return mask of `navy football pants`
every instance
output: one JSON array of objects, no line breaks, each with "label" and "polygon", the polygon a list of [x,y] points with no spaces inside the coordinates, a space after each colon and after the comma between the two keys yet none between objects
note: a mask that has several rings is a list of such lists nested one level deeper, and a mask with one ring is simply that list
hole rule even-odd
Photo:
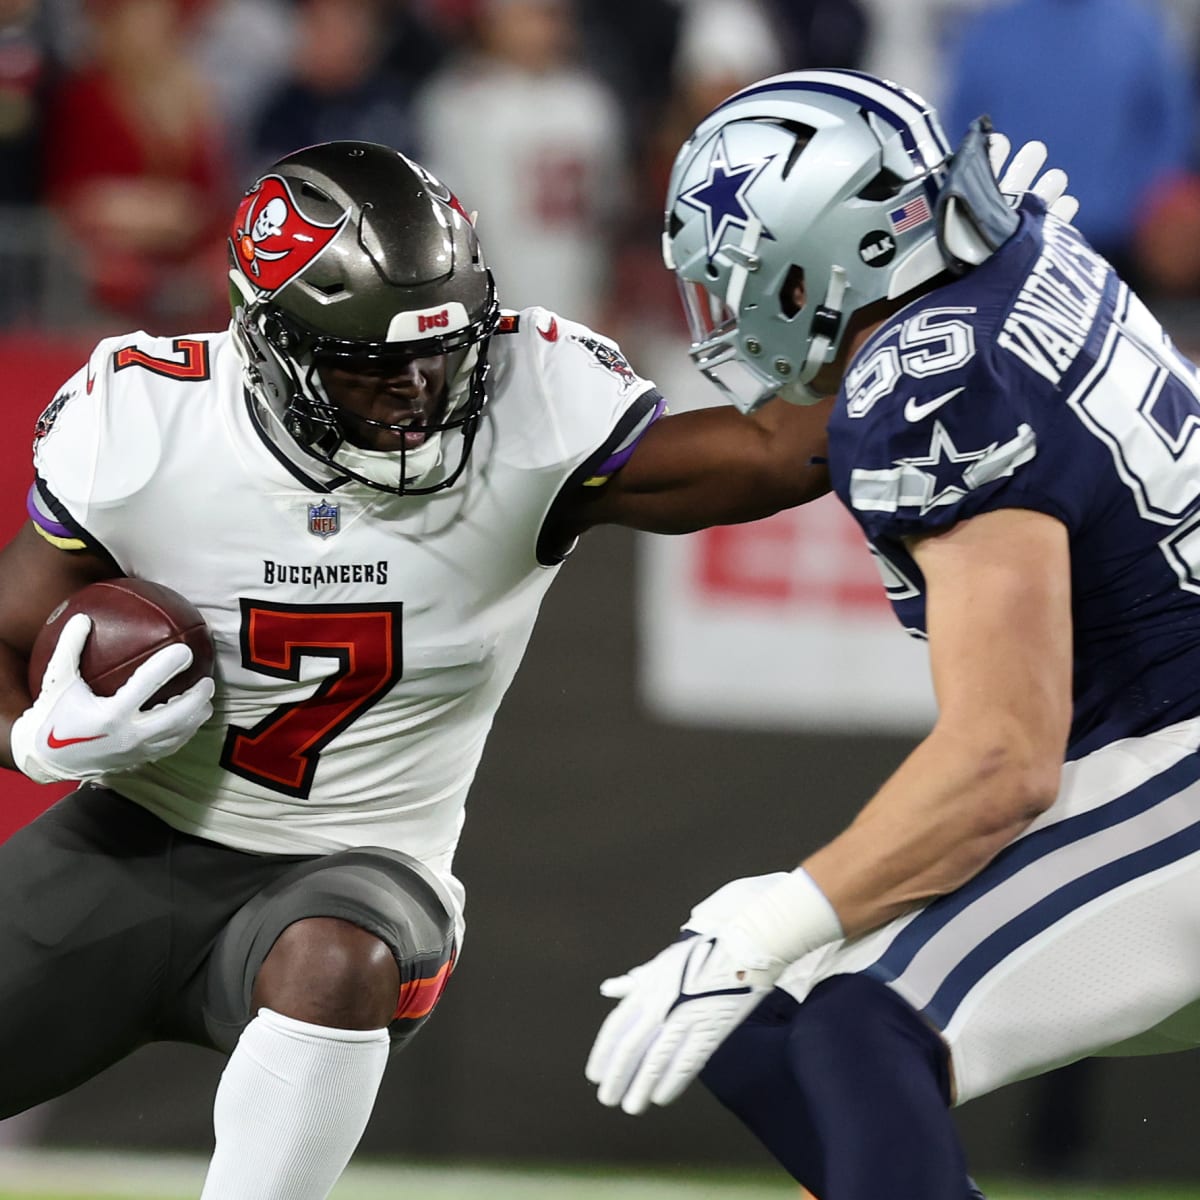
[{"label": "navy football pants", "polygon": [[718,1049],[700,1077],[717,1099],[736,1114],[795,1178],[823,1200],[962,1200],[972,1194],[961,1146],[948,1108],[949,1084],[946,1050],[940,1038],[907,1004],[878,981],[862,975],[838,975],[819,984],[802,1004],[777,988]]}]

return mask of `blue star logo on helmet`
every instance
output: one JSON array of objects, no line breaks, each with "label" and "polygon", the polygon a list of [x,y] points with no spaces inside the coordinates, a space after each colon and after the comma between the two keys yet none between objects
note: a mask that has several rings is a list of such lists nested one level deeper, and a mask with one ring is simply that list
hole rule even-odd
[{"label": "blue star logo on helmet", "polygon": [[[772,155],[740,163],[730,164],[723,133],[717,138],[708,166],[705,180],[680,193],[679,201],[705,214],[708,258],[712,259],[731,229],[745,229],[751,220],[761,220],[751,207],[748,197],[749,189],[776,156]],[[772,238],[764,224],[761,231],[763,237]]]}]

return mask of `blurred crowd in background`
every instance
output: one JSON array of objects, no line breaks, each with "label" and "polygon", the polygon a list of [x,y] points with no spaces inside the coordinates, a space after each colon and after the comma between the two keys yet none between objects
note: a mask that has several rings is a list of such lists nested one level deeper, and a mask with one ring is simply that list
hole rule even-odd
[{"label": "blurred crowd in background", "polygon": [[[984,111],[1014,142],[1042,138],[1082,204],[1076,224],[1138,287],[1193,357],[1200,351],[1200,0],[0,0],[0,340],[61,333],[84,340],[140,328],[159,334],[221,329],[229,319],[224,237],[241,192],[275,158],[316,141],[354,137],[393,145],[433,169],[473,211],[505,307],[542,304],[617,337],[638,367],[680,407],[705,388],[688,367],[675,284],[659,258],[661,207],[673,154],[699,118],[740,86],[777,71],[809,67],[861,67],[908,85],[938,106],[952,142]],[[1029,1165],[1066,1172],[1087,1156],[1092,1061],[1046,1078]]]},{"label": "blurred crowd in background", "polygon": [[780,70],[816,66],[863,67],[904,83],[939,105],[952,141],[982,111],[1015,140],[1041,136],[1082,202],[1078,225],[1156,303],[1189,307],[1200,295],[1200,0],[528,0],[0,0],[0,326],[173,332],[221,327],[227,320],[224,230],[240,193],[262,168],[291,149],[336,137],[386,142],[426,163],[479,215],[478,225],[506,307],[541,303],[623,339],[629,352],[655,357],[656,342],[680,337],[673,283],[658,259],[660,208],[673,152],[698,117],[744,83]]}]

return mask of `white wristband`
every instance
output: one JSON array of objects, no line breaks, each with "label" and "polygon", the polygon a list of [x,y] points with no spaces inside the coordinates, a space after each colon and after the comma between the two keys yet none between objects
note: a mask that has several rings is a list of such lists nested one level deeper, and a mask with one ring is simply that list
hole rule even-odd
[{"label": "white wristband", "polygon": [[835,909],[805,869],[798,868],[780,877],[774,884],[741,908],[729,922],[746,937],[749,943],[770,957],[783,962],[791,962],[818,948],[841,938],[844,933]]},{"label": "white wristband", "polygon": [[60,777],[46,768],[33,753],[34,744],[40,717],[27,711],[12,724],[10,731],[10,755],[17,770],[36,783],[45,784],[60,781]]}]

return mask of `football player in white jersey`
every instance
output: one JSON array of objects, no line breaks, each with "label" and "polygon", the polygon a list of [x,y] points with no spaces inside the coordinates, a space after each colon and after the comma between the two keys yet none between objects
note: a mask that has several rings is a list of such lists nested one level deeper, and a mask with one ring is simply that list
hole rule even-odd
[{"label": "football player in white jersey", "polygon": [[[953,156],[935,114],[911,91],[858,72],[804,70],[748,86],[709,114],[678,153],[669,188],[664,254],[685,291],[696,365],[747,411],[781,393],[802,406],[839,391],[828,425],[832,485],[885,565],[889,597],[904,628],[928,640],[939,713],[933,728],[844,831],[790,871],[732,883],[695,909],[679,941],[601,989],[619,1002],[604,1022],[585,1069],[603,1103],[634,1113],[672,1101],[697,1075],[820,1200],[960,1200],[975,1195],[948,1108],[1011,1082],[1096,1053],[1154,1052],[1200,1045],[1200,959],[1195,952],[1200,869],[1200,375],[1106,261],[1037,198],[1002,206],[983,188],[986,124],[977,123]],[[962,252],[964,232],[998,248],[985,262]]]},{"label": "football player in white jersey", "polygon": [[[665,416],[664,400],[608,339],[552,311],[501,312],[472,222],[452,193],[414,162],[383,146],[339,141],[285,157],[254,183],[238,207],[229,240],[234,318],[229,330],[161,338],[135,333],[103,340],[38,420],[28,524],[0,555],[0,700],[13,766],[37,780],[82,780],[84,785],[0,848],[0,1045],[9,1067],[0,1086],[0,1115],[12,1114],[77,1084],[151,1038],[193,1041],[231,1054],[215,1100],[216,1143],[204,1200],[318,1200],[330,1191],[362,1134],[390,1051],[410,1037],[437,1004],[462,941],[463,891],[452,866],[466,799],[495,712],[521,658],[543,595],[581,532],[602,521],[669,533],[759,517],[826,491],[825,411],[774,403],[747,417],[730,406]],[[187,595],[204,613],[217,649],[216,677],[145,713],[140,706],[189,656],[180,646],[158,652],[111,699],[94,696],[78,674],[88,618],[68,622],[33,703],[24,685],[25,660],[45,615],[83,584],[121,574],[149,578]]]},{"label": "football player in white jersey", "polygon": [[[395,150],[344,141],[303,149],[269,168],[240,201],[229,238],[234,318],[228,330],[162,338],[136,332],[103,340],[38,420],[28,523],[0,555],[0,693],[10,764],[38,781],[79,780],[84,785],[0,848],[0,1047],[6,1060],[0,1114],[9,1115],[65,1091],[154,1037],[190,1041],[232,1053],[215,1101],[216,1144],[204,1200],[318,1200],[334,1186],[368,1119],[389,1051],[412,1035],[437,1003],[462,940],[463,890],[451,867],[469,789],[493,716],[521,658],[543,596],[578,535],[600,521],[671,532],[757,517],[825,490],[823,415],[777,406],[762,420],[725,408],[664,417],[664,400],[608,339],[550,310],[502,311],[470,217],[446,187]],[[68,622],[32,705],[23,666],[40,625],[59,602],[89,581],[124,575],[150,578],[188,596],[203,612],[216,644],[216,677],[145,713],[139,706],[189,658],[178,645],[155,655],[111,699],[93,695],[77,671],[89,619]]]}]

